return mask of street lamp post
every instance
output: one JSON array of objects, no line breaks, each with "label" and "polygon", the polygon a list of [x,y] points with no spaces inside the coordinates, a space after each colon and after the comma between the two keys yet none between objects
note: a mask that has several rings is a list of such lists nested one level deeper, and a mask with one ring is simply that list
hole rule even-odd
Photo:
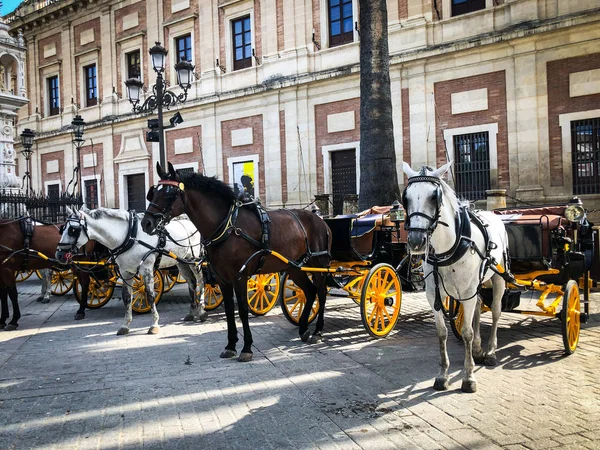
[{"label": "street lamp post", "polygon": [[33,152],[32,148],[35,134],[30,128],[25,128],[21,134],[21,142],[23,146],[21,152],[25,158],[26,162],[26,171],[24,177],[25,195],[29,194],[31,189],[31,180],[30,159]]},{"label": "street lamp post", "polygon": [[170,120],[171,126],[163,126],[163,108],[169,109],[179,103],[184,103],[187,99],[187,92],[191,85],[194,66],[186,60],[179,61],[175,66],[177,73],[178,83],[183,92],[177,94],[167,89],[166,82],[163,76],[167,51],[160,43],[156,42],[154,47],[149,50],[151,57],[153,68],[157,75],[156,82],[152,88],[153,94],[146,98],[143,104],[139,104],[142,90],[144,85],[142,81],[136,78],[131,78],[124,82],[127,87],[129,100],[133,106],[133,112],[138,113],[152,113],[157,110],[158,120],[148,120],[150,129],[157,128],[157,133],[150,131],[147,136],[148,141],[159,143],[160,162],[162,167],[165,168],[166,160],[164,137],[164,130],[172,127],[182,122],[181,115],[177,114]]},{"label": "street lamp post", "polygon": [[77,182],[80,196],[82,195],[81,176],[81,167],[80,154],[81,148],[85,141],[83,138],[85,123],[83,119],[80,115],[76,115],[72,121],[72,133],[73,137],[72,141],[75,146],[77,150],[77,163],[76,167],[77,177]]}]

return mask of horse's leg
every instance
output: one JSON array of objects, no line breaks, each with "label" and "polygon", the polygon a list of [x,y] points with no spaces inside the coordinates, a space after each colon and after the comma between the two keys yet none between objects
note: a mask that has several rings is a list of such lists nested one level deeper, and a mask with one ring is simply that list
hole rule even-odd
[{"label": "horse's leg", "polygon": [[[317,293],[319,300],[319,308],[315,331],[308,341],[312,344],[322,342],[322,333],[324,326],[324,319],[325,305],[327,293],[326,280],[326,276],[320,273],[313,273],[313,282],[317,289]],[[310,312],[307,318],[307,322],[310,316]],[[309,311],[311,310],[307,309]]]},{"label": "horse's leg", "polygon": [[0,329],[4,329],[6,326],[6,320],[9,316],[8,301],[8,288],[4,287],[0,287],[0,303],[1,307],[0,320]]},{"label": "horse's leg", "polygon": [[80,272],[76,275],[81,286],[81,295],[79,299],[79,308],[76,313],[74,317],[75,320],[81,320],[85,318],[85,310],[87,306],[88,296],[89,293],[90,277],[89,273]]},{"label": "horse's leg", "polygon": [[120,329],[118,330],[117,335],[127,335],[130,329],[130,325],[132,321],[132,284],[134,281],[134,274],[129,272],[120,272],[123,280],[122,293],[122,298],[125,308],[125,313],[124,322]]},{"label": "horse's leg", "polygon": [[434,382],[434,389],[438,391],[447,390],[449,386],[448,373],[450,363],[447,351],[447,336],[448,334],[442,310],[436,311],[433,307],[432,309],[434,316],[437,337],[439,342],[440,362],[440,370]]},{"label": "horse's leg", "polygon": [[481,313],[481,309],[482,301],[479,297],[474,310],[473,323],[473,330],[474,334],[473,341],[473,359],[476,364],[483,364],[484,360],[484,353],[481,344],[480,323]]},{"label": "horse's leg", "polygon": [[243,278],[237,281],[234,286],[238,307],[238,313],[243,327],[244,341],[244,345],[237,361],[244,362],[251,361],[253,356],[252,347],[251,349],[253,343],[252,336],[249,324],[249,310],[247,296],[247,278]]},{"label": "horse's leg", "polygon": [[4,329],[8,331],[16,330],[18,326],[18,321],[21,316],[20,310],[18,302],[18,293],[16,285],[16,282],[13,277],[12,281],[13,285],[9,285],[7,290],[12,304],[13,309],[13,313],[12,320],[6,325]]},{"label": "horse's leg", "polygon": [[473,352],[473,319],[475,308],[478,307],[478,302],[476,298],[473,298],[462,303],[464,314],[464,320],[461,332],[465,349],[464,374],[461,389],[464,392],[471,393],[476,392],[476,381],[473,374],[474,367]]},{"label": "horse's leg", "polygon": [[310,336],[310,332],[308,324],[308,320],[317,294],[317,289],[313,283],[311,282],[306,273],[298,269],[287,268],[289,276],[294,282],[305,294],[306,302],[299,320],[299,334],[302,341],[307,342]]},{"label": "horse's leg", "polygon": [[50,292],[52,273],[51,269],[42,269],[41,271],[42,277],[41,282],[42,280],[42,285],[41,292],[40,296],[36,300],[37,302],[46,303],[50,303]]},{"label": "horse's leg", "polygon": [[142,278],[145,288],[145,292],[148,304],[151,305],[152,324],[148,331],[148,334],[158,334],[160,329],[159,322],[159,314],[155,303],[154,278],[154,264],[152,259],[148,259],[149,264],[144,264],[140,269],[139,273]]},{"label": "horse's leg", "polygon": [[224,306],[226,314],[228,337],[228,343],[224,350],[220,355],[221,358],[231,358],[237,356],[236,345],[238,340],[234,314],[233,291],[233,286],[230,284],[223,284],[219,283],[223,297]]},{"label": "horse's leg", "polygon": [[185,316],[184,321],[205,321],[208,315],[204,308],[203,285],[203,281],[201,273],[193,266],[185,264],[178,265],[180,273],[187,282],[188,286],[188,291],[190,299],[190,312]]},{"label": "horse's leg", "polygon": [[496,352],[497,346],[497,335],[498,323],[501,315],[502,299],[507,285],[500,275],[495,275],[492,277],[493,289],[493,300],[491,309],[493,321],[488,343],[488,349],[483,362],[487,366],[495,366],[497,362]]}]

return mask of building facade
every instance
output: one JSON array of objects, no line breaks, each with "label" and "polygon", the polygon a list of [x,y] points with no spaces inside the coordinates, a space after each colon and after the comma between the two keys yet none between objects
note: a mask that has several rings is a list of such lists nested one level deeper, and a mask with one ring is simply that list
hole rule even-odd
[{"label": "building facade", "polygon": [[[155,77],[147,50],[158,40],[169,50],[166,77],[174,91],[178,91],[174,64],[183,58],[195,64],[195,79],[185,104],[179,108],[185,122],[166,132],[167,159],[177,168],[200,171],[257,194],[268,207],[303,207],[312,201],[315,194],[332,194],[337,213],[343,194],[358,193],[360,148],[359,31],[358,0],[124,0],[32,0],[5,18],[15,34],[21,29],[27,46],[27,91],[31,102],[20,110],[18,128],[33,128],[38,135],[33,162],[33,179],[39,190],[65,190],[77,161],[68,126],[76,113],[86,120],[85,145],[81,151],[83,196],[89,206],[145,209],[145,191],[158,179],[153,165],[159,159],[158,144],[144,141],[149,116],[133,114],[123,82],[129,78],[140,78],[150,93]],[[483,199],[487,189],[505,189],[510,197],[536,203],[564,201],[574,194],[582,196],[588,207],[600,207],[600,7],[597,0],[388,0],[390,68],[395,144],[399,174],[404,160],[416,168],[424,164],[439,165],[449,159],[456,161],[452,180],[460,194],[473,200]]]}]

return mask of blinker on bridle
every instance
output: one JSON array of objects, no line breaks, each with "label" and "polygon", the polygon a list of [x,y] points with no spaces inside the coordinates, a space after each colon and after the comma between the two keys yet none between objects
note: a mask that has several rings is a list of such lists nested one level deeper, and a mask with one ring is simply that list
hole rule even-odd
[{"label": "blinker on bridle", "polygon": [[163,185],[177,188],[174,191],[166,193],[165,198],[165,205],[162,209],[156,203],[152,202],[155,186],[152,187],[147,196],[149,203],[148,207],[153,207],[160,211],[158,212],[149,211],[147,208],[144,214],[148,214],[157,219],[157,228],[163,226],[170,221],[171,217],[169,215],[173,208],[176,199],[179,194],[184,192],[185,188],[183,183],[175,180],[160,180],[157,185],[158,186]]},{"label": "blinker on bridle", "polygon": [[[436,229],[438,223],[447,227],[449,226],[448,224],[439,220],[440,216],[441,208],[443,204],[443,189],[441,184],[441,180],[437,177],[422,174],[409,178],[409,179],[402,196],[402,203],[405,210],[408,213],[406,193],[411,184],[421,183],[425,182],[434,184],[436,187],[436,193],[435,197],[436,205],[435,215],[431,216],[420,211],[416,211],[408,215],[404,225],[405,230],[410,231],[424,232],[430,234]],[[418,217],[423,217],[429,221],[429,225],[427,228],[415,227],[411,227],[410,224],[411,218],[415,216]]]}]

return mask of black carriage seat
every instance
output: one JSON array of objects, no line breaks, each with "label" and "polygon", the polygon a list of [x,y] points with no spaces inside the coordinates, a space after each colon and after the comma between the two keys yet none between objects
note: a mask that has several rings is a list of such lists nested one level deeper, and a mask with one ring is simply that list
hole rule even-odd
[{"label": "black carriage seat", "polygon": [[362,217],[351,215],[337,216],[333,218],[324,219],[332,231],[332,259],[341,262],[364,261],[370,259],[374,252],[375,246],[376,227],[381,225],[381,214],[373,214]]}]

